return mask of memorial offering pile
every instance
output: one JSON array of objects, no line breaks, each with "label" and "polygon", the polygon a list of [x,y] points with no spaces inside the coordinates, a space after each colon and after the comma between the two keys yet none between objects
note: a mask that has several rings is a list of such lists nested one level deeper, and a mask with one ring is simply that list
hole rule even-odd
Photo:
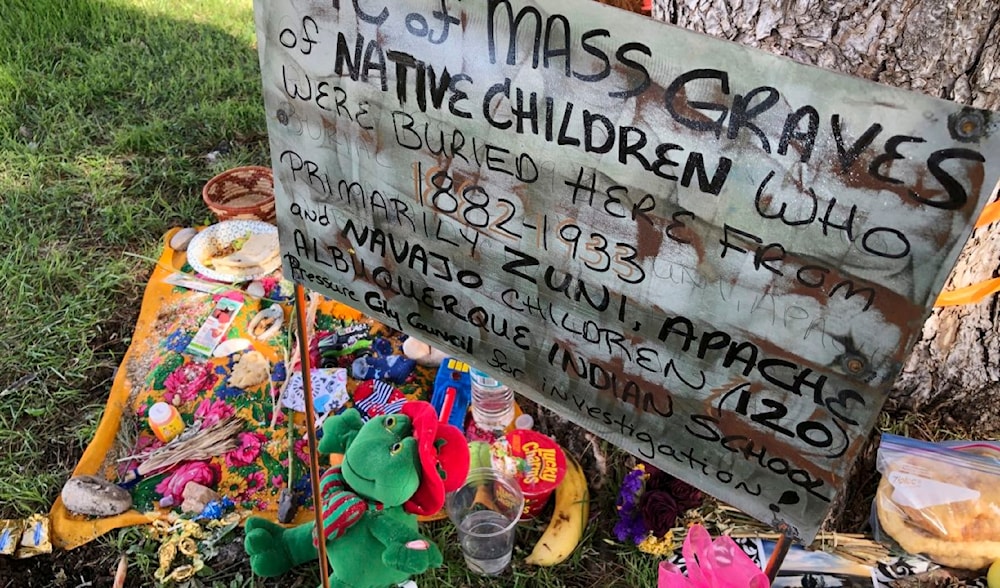
[{"label": "memorial offering pile", "polygon": [[[226,506],[240,514],[259,513],[276,520],[279,496],[291,496],[301,518],[310,516],[305,417],[296,334],[289,301],[292,288],[276,269],[250,281],[240,276],[221,282],[194,270],[194,248],[202,235],[237,235],[225,251],[216,251],[216,258],[229,258],[251,247],[254,258],[267,260],[277,258],[276,233],[272,229],[248,233],[225,226],[246,221],[229,221],[206,228],[191,240],[187,252],[177,230],[166,235],[164,251],[149,282],[133,342],[115,380],[104,421],[53,512],[56,545],[73,548],[115,527],[160,519],[173,509],[201,517],[210,506]],[[312,295],[308,304],[310,359],[315,371],[317,414],[322,418],[356,405],[367,418],[395,410],[402,401],[419,398],[433,384],[434,371],[402,356],[401,347],[407,337],[339,304]],[[329,343],[347,336],[354,346],[333,350]],[[154,414],[162,407],[168,420],[159,426]],[[363,402],[354,402],[358,389],[364,391]]]},{"label": "memorial offering pile", "polygon": [[[164,250],[149,281],[132,344],[115,380],[104,418],[94,439],[52,510],[53,544],[69,550],[113,529],[133,525],[146,525],[158,546],[156,580],[181,582],[204,570],[219,541],[233,541],[230,531],[251,515],[273,522],[301,524],[312,520],[313,497],[311,493],[305,405],[298,337],[308,338],[317,431],[328,417],[354,407],[365,420],[400,412],[409,401],[441,399],[441,384],[462,388],[453,395],[469,398],[468,379],[457,381],[451,375],[470,371],[468,365],[339,303],[310,294],[305,309],[309,333],[298,333],[291,300],[292,288],[277,269],[255,279],[213,280],[193,267],[191,246],[204,234],[223,234],[220,222],[192,235],[186,230],[171,230],[164,238]],[[524,489],[535,527],[524,564],[547,567],[566,561],[578,546],[588,523],[590,502],[586,476],[576,458],[543,432],[527,430],[481,431],[471,422],[467,404],[437,406],[438,418],[459,422],[471,438],[474,464],[503,470]],[[253,241],[253,236],[240,233],[235,247],[217,254],[231,256]],[[443,519],[441,512],[422,518],[428,522]]]},{"label": "memorial offering pile", "polygon": [[[304,394],[291,299],[292,288],[277,269],[255,279],[212,280],[194,269],[186,244],[197,243],[198,236],[223,229],[209,227],[199,232],[172,230],[148,286],[134,340],[113,388],[104,423],[51,513],[54,545],[74,548],[116,527],[149,523],[160,563],[154,577],[164,581],[183,581],[206,567],[220,542],[234,541],[231,531],[250,514],[272,521],[300,524],[311,520],[312,499],[309,481]],[[399,411],[408,400],[432,401],[442,417],[465,426],[473,466],[489,466],[515,478],[527,498],[522,525],[536,531],[521,534],[515,565],[549,567],[564,563],[579,550],[593,511],[587,477],[577,460],[583,452],[571,452],[543,432],[510,427],[505,431],[480,431],[467,416],[468,405],[453,400],[469,397],[468,380],[453,376],[468,372],[469,366],[350,308],[313,294],[305,307],[317,422],[353,406],[367,419]],[[678,557],[689,525],[702,523],[714,534],[746,539],[778,538],[769,528],[650,465],[638,462],[624,472],[614,505],[612,525],[602,535],[657,558]],[[895,518],[878,509],[884,533],[904,548],[892,553],[865,535],[823,534],[812,547],[832,551],[890,577],[946,573],[940,566],[963,564],[908,540],[916,533],[934,532],[926,527],[901,533],[893,523],[913,508],[904,500]],[[981,476],[995,468],[991,444],[946,448],[990,463],[973,468]],[[179,426],[153,426],[154,406],[166,406]],[[989,492],[989,480],[981,480],[958,498]],[[979,558],[965,566],[981,570],[994,556],[963,551]],[[227,257],[250,242],[254,234],[240,233]],[[460,387],[446,410],[442,386]],[[428,524],[448,526],[440,514],[422,519]],[[951,485],[964,478],[960,470],[948,470]],[[882,484],[880,499],[899,499]],[[889,474],[885,480],[899,480],[898,463]],[[962,512],[977,510],[973,501]]]},{"label": "memorial offering pile", "polygon": [[[300,524],[311,521],[313,503],[309,478],[304,395],[297,332],[291,301],[292,288],[277,269],[253,279],[212,280],[194,268],[184,242],[197,244],[199,235],[222,232],[216,224],[193,235],[176,229],[167,234],[163,253],[149,282],[134,340],[114,385],[105,421],[52,512],[54,545],[66,548],[78,546],[116,527],[150,523],[160,563],[154,577],[164,581],[183,581],[206,567],[219,542],[233,541],[231,531],[251,514],[269,521]],[[468,365],[339,303],[311,294],[305,308],[317,428],[329,416],[354,406],[366,420],[399,411],[410,399],[431,401],[441,418],[462,424],[466,433],[473,467],[491,467],[515,478],[527,500],[521,525],[535,530],[521,534],[515,565],[549,567],[564,563],[578,550],[592,519],[590,487],[578,460],[585,452],[567,450],[544,430],[516,429],[513,423],[504,431],[481,431],[468,416]],[[887,480],[900,483],[900,459],[881,459],[886,472],[876,505],[883,535],[895,552],[862,535],[821,534],[812,548],[830,551],[891,578],[947,573],[941,566],[962,566],[982,570],[996,556],[979,550],[990,541],[979,540],[974,551],[962,547],[963,562],[912,537],[933,534],[936,522],[976,511],[982,520],[981,496],[989,495],[990,480],[982,477],[995,467],[992,444],[936,448],[974,460],[976,482],[944,507],[947,513],[918,508],[887,488]],[[649,464],[638,462],[623,472],[610,522],[601,535],[656,558],[678,558],[690,524],[704,524],[712,534],[754,541],[779,537],[773,530]],[[911,448],[902,463],[925,458],[907,443],[890,441],[882,447],[887,457],[895,447]],[[253,234],[240,233],[232,250],[217,253],[229,257],[253,241]],[[161,405],[177,426],[154,426],[153,416]],[[948,485],[966,478],[961,469],[948,469]],[[421,519],[440,528],[443,512]],[[911,468],[945,471],[933,464],[909,464]],[[544,429],[550,421],[543,415],[538,422]]]}]

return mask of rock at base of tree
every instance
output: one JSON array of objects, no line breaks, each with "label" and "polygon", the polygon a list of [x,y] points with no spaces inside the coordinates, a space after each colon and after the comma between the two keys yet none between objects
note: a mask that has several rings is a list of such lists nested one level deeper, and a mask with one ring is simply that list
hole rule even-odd
[{"label": "rock at base of tree", "polygon": [[78,514],[102,517],[114,516],[125,512],[132,508],[132,499],[129,493],[123,489],[103,479],[88,475],[81,475],[69,479],[62,489],[61,497],[64,505],[69,511]]}]

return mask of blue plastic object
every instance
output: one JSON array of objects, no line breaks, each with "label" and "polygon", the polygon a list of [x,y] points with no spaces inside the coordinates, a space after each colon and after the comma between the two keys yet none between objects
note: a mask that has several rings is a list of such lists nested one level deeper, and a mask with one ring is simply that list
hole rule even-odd
[{"label": "blue plastic object", "polygon": [[194,518],[194,520],[199,520],[203,519],[216,520],[221,518],[225,513],[233,508],[236,504],[228,497],[222,497],[220,500],[212,501],[207,504],[199,515]]},{"label": "blue plastic object", "polygon": [[438,370],[435,380],[431,403],[440,417],[443,409],[447,408],[449,395],[453,396],[450,406],[447,422],[463,430],[465,418],[471,401],[471,378],[469,374],[470,365],[450,357],[444,360]]}]

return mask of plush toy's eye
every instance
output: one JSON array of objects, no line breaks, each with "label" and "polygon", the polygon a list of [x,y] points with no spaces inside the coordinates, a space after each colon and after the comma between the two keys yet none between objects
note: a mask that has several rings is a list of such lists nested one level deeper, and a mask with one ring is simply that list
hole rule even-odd
[{"label": "plush toy's eye", "polygon": [[390,455],[395,455],[399,453],[403,448],[403,444],[399,442],[396,442],[390,449]]},{"label": "plush toy's eye", "polygon": [[384,426],[389,429],[392,429],[396,423],[396,419],[394,417],[390,416],[385,418],[384,422]]}]

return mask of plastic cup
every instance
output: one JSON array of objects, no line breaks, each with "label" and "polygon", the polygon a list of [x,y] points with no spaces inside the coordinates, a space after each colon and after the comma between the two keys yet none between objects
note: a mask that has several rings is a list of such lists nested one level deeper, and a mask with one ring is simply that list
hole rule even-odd
[{"label": "plastic cup", "polygon": [[522,513],[524,501],[522,493],[516,482],[491,468],[471,469],[464,485],[446,496],[446,510],[449,517],[458,530],[459,541],[466,564],[473,572],[484,575],[497,575],[506,569],[511,560],[516,526]]}]

